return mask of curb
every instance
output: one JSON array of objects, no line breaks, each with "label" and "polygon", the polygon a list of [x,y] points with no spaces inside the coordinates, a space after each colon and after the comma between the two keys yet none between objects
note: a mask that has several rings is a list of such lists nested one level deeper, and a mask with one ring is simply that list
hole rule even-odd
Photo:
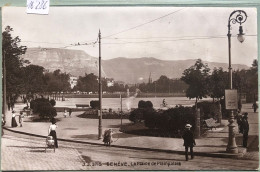
[{"label": "curb", "polygon": [[[235,158],[244,157],[242,156],[246,153],[246,149],[244,148],[239,148],[239,153],[237,154],[232,154],[224,152],[194,152],[194,156],[202,156],[209,157],[226,158]],[[170,153],[174,153],[184,155],[185,153],[183,149],[183,151],[175,150],[158,149],[150,148],[135,147],[131,146],[116,145],[112,145],[109,147],[122,148],[136,150],[154,151],[159,152]],[[95,143],[91,142],[83,141],[72,140],[59,138],[58,140],[61,141],[76,143],[93,145],[104,146],[104,144],[100,143]],[[39,135],[35,134],[18,131],[15,131],[11,129],[4,127],[2,128],[4,129],[11,132],[21,134],[37,137],[44,138],[46,138],[46,136]]]}]

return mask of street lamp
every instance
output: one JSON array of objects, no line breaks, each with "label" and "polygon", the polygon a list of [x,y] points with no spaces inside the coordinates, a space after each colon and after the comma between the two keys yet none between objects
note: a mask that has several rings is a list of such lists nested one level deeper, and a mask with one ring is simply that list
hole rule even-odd
[{"label": "street lamp", "polygon": [[[237,37],[238,41],[242,43],[244,40],[245,39],[243,35],[244,35],[242,25],[247,19],[247,14],[242,10],[235,10],[230,14],[228,22],[228,35],[227,33],[228,38],[228,42],[229,60],[229,77],[230,89],[232,90],[232,76],[231,57],[231,32],[230,34],[231,26],[231,21],[233,25],[234,24],[238,23],[240,24],[239,29],[239,33]],[[236,125],[235,126],[234,119],[234,114],[233,110],[230,111],[229,124],[229,138],[227,147],[226,151],[230,153],[238,153],[238,151],[235,138],[235,133],[234,129]]]}]

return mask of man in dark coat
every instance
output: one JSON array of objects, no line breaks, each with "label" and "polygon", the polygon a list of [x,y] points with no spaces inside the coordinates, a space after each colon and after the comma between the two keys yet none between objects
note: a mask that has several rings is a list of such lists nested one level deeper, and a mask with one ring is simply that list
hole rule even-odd
[{"label": "man in dark coat", "polygon": [[243,147],[247,147],[248,134],[249,130],[248,115],[248,114],[249,113],[245,112],[242,119],[242,123],[243,135]]},{"label": "man in dark coat", "polygon": [[253,110],[254,108],[254,112],[255,114],[258,107],[258,106],[255,101],[252,106]]},{"label": "man in dark coat", "polygon": [[183,136],[182,136],[184,140],[185,152],[186,161],[188,161],[188,149],[190,146],[191,159],[195,158],[194,157],[193,152],[193,148],[196,144],[194,138],[194,136],[191,130],[190,129],[192,126],[190,124],[186,124],[185,129]]}]

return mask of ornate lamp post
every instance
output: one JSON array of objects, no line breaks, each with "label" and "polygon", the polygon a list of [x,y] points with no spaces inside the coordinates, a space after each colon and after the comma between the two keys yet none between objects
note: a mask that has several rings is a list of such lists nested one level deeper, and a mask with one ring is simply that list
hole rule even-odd
[{"label": "ornate lamp post", "polygon": [[[235,10],[230,14],[228,22],[228,35],[227,33],[228,38],[229,64],[229,77],[230,89],[232,90],[232,76],[231,57],[231,32],[230,34],[231,26],[231,22],[234,24],[238,23],[240,24],[239,29],[239,33],[237,37],[237,38],[241,43],[244,41],[242,23],[244,23],[247,19],[247,14],[242,10]],[[233,110],[230,111],[229,124],[229,139],[226,151],[230,153],[238,153],[238,151],[235,138],[235,134],[234,129],[236,125],[235,126],[234,119],[234,114]]]}]

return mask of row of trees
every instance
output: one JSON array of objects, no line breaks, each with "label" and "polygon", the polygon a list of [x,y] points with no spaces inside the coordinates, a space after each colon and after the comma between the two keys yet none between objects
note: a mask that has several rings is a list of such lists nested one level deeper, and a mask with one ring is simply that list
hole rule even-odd
[{"label": "row of trees", "polygon": [[[188,86],[186,92],[186,96],[190,98],[195,98],[197,104],[197,100],[201,99],[204,97],[210,96],[214,99],[220,99],[224,97],[225,89],[229,89],[229,76],[227,71],[225,71],[221,68],[214,68],[211,73],[208,65],[203,63],[199,58],[194,65],[187,69],[183,72],[183,76],[181,78]],[[239,94],[243,93],[248,94],[252,94],[256,97],[258,90],[258,61],[254,60],[251,68],[247,70],[239,70],[233,71],[232,76],[233,76],[232,81],[233,89],[237,89]]]},{"label": "row of trees", "polygon": [[53,72],[49,72],[45,70],[42,66],[34,65],[30,64],[30,62],[21,58],[21,55],[26,53],[27,47],[19,45],[21,41],[18,36],[14,38],[10,35],[13,30],[10,26],[7,26],[2,34],[2,49],[4,61],[3,66],[6,70],[6,95],[9,102],[15,100],[20,94],[25,94],[29,97],[36,93],[50,93],[54,91],[56,92],[65,91],[70,89],[69,78],[69,74],[63,73],[59,70]]}]

